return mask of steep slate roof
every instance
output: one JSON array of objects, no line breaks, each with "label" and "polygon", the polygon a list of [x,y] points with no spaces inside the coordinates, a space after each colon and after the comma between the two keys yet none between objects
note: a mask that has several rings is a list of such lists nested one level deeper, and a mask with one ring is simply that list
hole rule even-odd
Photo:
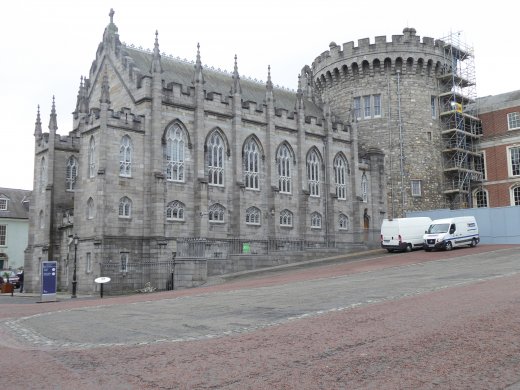
[{"label": "steep slate roof", "polygon": [[[171,82],[190,87],[194,76],[194,64],[182,61],[166,56],[161,56],[161,62],[163,70],[163,77],[167,84]],[[216,71],[204,66],[203,71],[205,83],[204,88],[207,93],[212,92],[220,93],[224,97],[230,96],[231,87],[233,82],[231,73],[227,73]],[[256,102],[259,107],[264,103],[266,88],[265,84],[246,79],[241,78],[240,83],[242,90],[242,100]],[[152,59],[152,53],[124,45],[121,46],[123,54],[132,58],[143,75],[151,75],[150,71]],[[295,112],[296,95],[294,92],[274,87],[273,91],[275,102],[275,107],[285,109],[290,113]],[[305,100],[305,112],[307,116],[314,116],[320,119],[323,115],[321,109],[311,101]]]},{"label": "steep slate roof", "polygon": [[0,210],[0,218],[27,219],[29,218],[29,201],[32,191],[26,190],[14,189],[8,188],[4,188],[0,187],[0,198],[7,198],[8,200],[7,211]]},{"label": "steep slate roof", "polygon": [[477,99],[480,114],[507,108],[511,107],[520,106],[520,90],[516,90],[511,92],[483,97]]}]

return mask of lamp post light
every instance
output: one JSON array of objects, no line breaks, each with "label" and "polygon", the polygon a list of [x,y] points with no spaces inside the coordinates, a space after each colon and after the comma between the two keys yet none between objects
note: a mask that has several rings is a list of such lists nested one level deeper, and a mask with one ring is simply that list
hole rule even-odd
[{"label": "lamp post light", "polygon": [[79,238],[76,233],[73,238],[74,248],[74,267],[73,271],[72,288],[72,293],[71,298],[77,298],[76,292],[77,290],[77,248],[79,240]]}]

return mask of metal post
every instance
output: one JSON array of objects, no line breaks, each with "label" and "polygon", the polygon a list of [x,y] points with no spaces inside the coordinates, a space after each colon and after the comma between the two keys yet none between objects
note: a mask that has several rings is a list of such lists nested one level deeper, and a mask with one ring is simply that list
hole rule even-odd
[{"label": "metal post", "polygon": [[71,298],[77,298],[76,291],[77,293],[77,247],[79,239],[78,235],[74,235],[73,242],[74,240],[74,249],[75,247],[74,254],[74,267],[73,271],[72,288],[72,293]]}]

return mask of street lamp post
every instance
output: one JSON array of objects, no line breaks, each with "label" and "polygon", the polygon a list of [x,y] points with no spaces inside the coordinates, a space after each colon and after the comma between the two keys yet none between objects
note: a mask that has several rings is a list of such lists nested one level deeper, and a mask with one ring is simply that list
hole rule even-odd
[{"label": "street lamp post", "polygon": [[79,240],[79,238],[76,233],[73,238],[74,248],[74,267],[73,271],[72,288],[72,294],[71,298],[77,298],[76,292],[77,290],[77,248]]}]

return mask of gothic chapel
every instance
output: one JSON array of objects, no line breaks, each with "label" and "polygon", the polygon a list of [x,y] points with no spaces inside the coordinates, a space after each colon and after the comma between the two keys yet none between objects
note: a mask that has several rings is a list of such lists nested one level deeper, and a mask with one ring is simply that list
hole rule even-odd
[{"label": "gothic chapel", "polygon": [[[57,112],[53,98],[48,133],[43,133],[39,107],[35,129],[34,189],[31,202],[29,244],[25,257],[26,291],[38,291],[40,287],[40,261],[54,260],[58,261],[58,290],[70,289],[74,267],[79,292],[90,293],[96,290],[94,279],[100,276],[125,277],[130,280],[147,265],[176,260],[175,286],[189,287],[199,285],[210,275],[221,271],[234,255],[240,261],[247,257],[268,258],[268,249],[295,249],[287,244],[344,247],[359,242],[369,223],[378,228],[386,210],[384,156],[380,149],[371,148],[364,150],[358,145],[356,124],[340,121],[327,102],[313,96],[306,73],[303,69],[296,92],[274,86],[268,67],[266,84],[240,77],[236,55],[232,74],[202,66],[199,46],[193,63],[160,54],[157,31],[152,52],[121,43],[112,12],[87,78],[81,78],[72,128],[66,137],[57,134]],[[135,277],[135,289],[147,280],[162,290],[160,277],[148,275],[148,280]],[[192,249],[202,242],[202,251],[194,254]],[[72,236],[79,237],[75,247]]]}]

